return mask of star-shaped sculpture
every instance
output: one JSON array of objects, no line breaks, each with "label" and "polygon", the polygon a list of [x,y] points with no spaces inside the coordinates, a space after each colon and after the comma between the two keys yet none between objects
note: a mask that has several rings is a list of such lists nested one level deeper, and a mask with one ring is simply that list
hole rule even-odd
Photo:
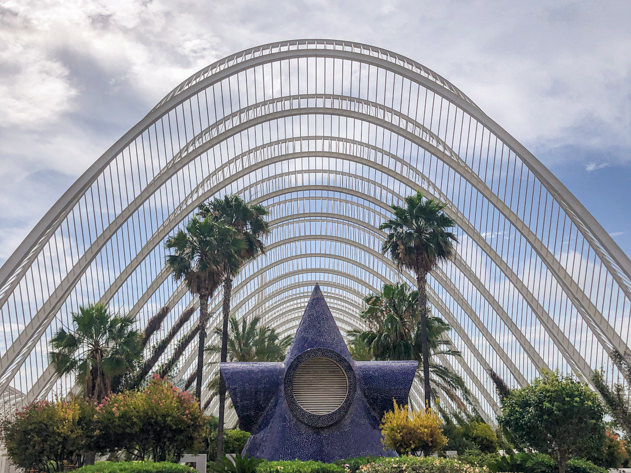
[{"label": "star-shaped sculpture", "polygon": [[242,428],[252,433],[242,453],[270,460],[315,460],[331,462],[338,459],[372,455],[385,455],[378,424],[385,411],[393,409],[393,400],[402,405],[407,403],[407,398],[417,367],[417,361],[357,362],[353,360],[318,285],[314,289],[284,363],[221,363],[220,368]]}]

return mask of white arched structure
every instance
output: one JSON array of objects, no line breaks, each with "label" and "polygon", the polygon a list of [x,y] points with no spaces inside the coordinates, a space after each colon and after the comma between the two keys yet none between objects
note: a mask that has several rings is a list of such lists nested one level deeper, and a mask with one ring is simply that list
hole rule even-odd
[{"label": "white arched structure", "polygon": [[[631,262],[590,214],[537,159],[447,80],[416,62],[395,53],[362,44],[325,40],[300,40],[270,44],[240,52],[203,69],[178,86],[91,166],[49,211],[0,270],[0,308],[3,336],[0,340],[0,390],[5,410],[38,398],[66,394],[73,380],[57,377],[47,363],[48,340],[81,305],[102,300],[116,311],[134,314],[140,328],[163,306],[171,311],[154,339],[164,336],[182,311],[196,307],[196,301],[166,272],[164,239],[186,223],[198,204],[217,196],[235,194],[268,207],[272,230],[265,255],[249,263],[234,282],[233,315],[259,314],[282,334],[294,332],[314,283],[319,282],[342,331],[363,327],[359,316],[363,297],[389,281],[414,281],[410,274],[400,274],[380,251],[384,236],[377,227],[391,215],[389,206],[418,190],[447,204],[446,212],[457,222],[458,256],[435,271],[429,281],[432,310],[451,324],[453,343],[464,353],[461,360],[441,360],[459,372],[476,398],[480,412],[491,422],[499,406],[488,372],[492,368],[511,385],[524,386],[543,368],[571,371],[588,380],[593,370],[605,367],[610,382],[618,381],[618,373],[607,355],[615,348],[630,360]],[[175,368],[181,380],[190,377],[197,350],[193,340]],[[171,350],[196,323],[195,314],[172,343]],[[220,313],[220,295],[211,301],[213,327]],[[422,395],[416,385],[411,394],[412,402],[420,406]]]}]

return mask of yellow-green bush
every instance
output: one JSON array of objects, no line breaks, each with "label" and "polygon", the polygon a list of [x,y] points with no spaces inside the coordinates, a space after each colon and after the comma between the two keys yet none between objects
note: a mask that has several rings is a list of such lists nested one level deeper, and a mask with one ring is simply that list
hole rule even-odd
[{"label": "yellow-green bush", "polygon": [[8,455],[16,466],[29,470],[48,471],[55,471],[74,466],[81,466],[85,455],[91,447],[92,434],[92,423],[96,406],[91,402],[77,399],[57,402],[38,401],[28,405],[13,416],[3,419],[0,426],[3,441]]},{"label": "yellow-green bush", "polygon": [[426,455],[439,451],[446,445],[448,440],[442,432],[442,422],[438,415],[431,410],[423,411],[408,412],[408,406],[399,407],[395,401],[393,411],[389,411],[384,414],[380,427],[383,438],[382,442],[385,448],[394,450],[400,454],[408,454],[421,451]]}]

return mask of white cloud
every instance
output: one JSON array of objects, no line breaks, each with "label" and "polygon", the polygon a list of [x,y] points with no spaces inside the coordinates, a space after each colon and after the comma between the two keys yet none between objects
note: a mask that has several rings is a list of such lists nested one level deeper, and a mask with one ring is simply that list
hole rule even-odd
[{"label": "white cloud", "polygon": [[[32,0],[23,2],[9,0],[0,9],[0,83],[0,176],[11,176],[16,183],[0,190],[0,215],[14,212],[15,202],[29,202],[23,213],[22,234],[52,205],[51,194],[38,196],[17,184],[35,171],[52,170],[77,177],[111,144],[144,115],[166,93],[193,72],[231,53],[266,42],[305,37],[337,38],[369,43],[401,53],[430,67],[462,89],[492,118],[529,147],[549,149],[571,145],[586,149],[623,150],[603,159],[612,166],[631,161],[631,100],[631,35],[627,20],[631,15],[631,3],[624,1],[597,3],[544,0],[536,2],[505,2],[497,0],[426,2],[392,0],[387,2],[321,0],[313,2],[263,0],[259,2],[235,0],[229,2],[151,1]],[[592,156],[578,163],[589,171],[599,169]],[[560,154],[546,153],[546,165],[566,158]],[[58,188],[53,195],[61,195],[66,188]]]},{"label": "white cloud", "polygon": [[605,162],[599,163],[591,162],[586,165],[585,169],[587,172],[591,172],[611,166],[609,165],[611,164]]},{"label": "white cloud", "polygon": [[3,112],[0,116],[0,127],[23,127],[36,126],[54,119],[64,112],[72,109],[72,99],[77,93],[69,82],[67,69],[58,61],[48,56],[45,46],[46,38],[36,33],[30,21],[0,7],[0,43],[4,45],[0,50],[0,86],[0,102]]}]

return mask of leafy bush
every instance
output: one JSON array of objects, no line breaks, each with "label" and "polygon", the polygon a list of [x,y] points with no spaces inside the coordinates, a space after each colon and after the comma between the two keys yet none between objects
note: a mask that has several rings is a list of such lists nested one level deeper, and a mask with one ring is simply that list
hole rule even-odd
[{"label": "leafy bush", "polygon": [[218,473],[256,473],[258,465],[266,460],[246,455],[237,454],[231,459],[225,456],[219,461],[209,465],[210,469]]},{"label": "leafy bush", "polygon": [[67,401],[60,401],[53,403],[46,401],[40,401],[30,404],[16,413],[14,417],[3,419],[0,424],[1,435],[8,454],[14,464],[27,470],[55,471],[74,466],[82,466],[85,455],[91,447],[92,420],[94,416],[95,407],[92,403],[79,399]]},{"label": "leafy bush", "polygon": [[96,426],[96,441],[99,451],[113,451],[124,449],[143,460],[150,456],[153,460],[160,461],[168,459],[178,460],[185,449],[192,448],[202,435],[202,417],[198,406],[192,395],[186,391],[181,391],[163,378],[155,376],[143,391],[129,391],[112,395],[97,407]]},{"label": "leafy bush", "polygon": [[326,463],[314,461],[303,461],[295,460],[293,461],[272,461],[259,464],[256,470],[259,473],[345,473],[344,467],[333,463]]},{"label": "leafy bush", "polygon": [[224,435],[224,439],[225,453],[230,454],[241,454],[250,436],[250,433],[239,429],[233,429],[225,431]]},{"label": "leafy bush", "polygon": [[164,462],[138,461],[140,462],[114,462],[105,461],[98,462],[93,465],[85,466],[75,471],[74,473],[196,473],[195,469],[191,467],[174,463]]},{"label": "leafy bush", "polygon": [[362,466],[372,463],[381,459],[381,457],[366,456],[368,457],[358,457],[346,459],[338,460],[334,462],[335,464],[343,467],[347,473],[356,473],[360,470]]},{"label": "leafy bush", "polygon": [[461,420],[462,424],[458,425],[448,417],[443,428],[443,433],[448,439],[447,450],[457,450],[461,454],[468,450],[478,450],[484,453],[493,453],[497,451],[499,441],[496,433],[487,423],[480,421],[472,421],[468,422]]},{"label": "leafy bush", "polygon": [[514,439],[518,444],[552,456],[558,465],[560,473],[566,473],[566,463],[569,458],[581,455],[588,455],[599,450],[604,443],[605,429],[603,418],[604,411],[597,394],[586,385],[572,376],[564,376],[548,371],[530,385],[520,389],[512,390],[503,403],[502,416],[498,419],[501,425],[510,431]]},{"label": "leafy bush", "polygon": [[385,448],[393,449],[400,454],[408,454],[422,451],[426,456],[441,449],[447,444],[447,439],[443,434],[441,427],[442,422],[438,415],[430,410],[413,412],[409,415],[407,406],[400,407],[394,402],[394,411],[389,411],[384,414],[380,427],[383,438],[382,442]]},{"label": "leafy bush", "polygon": [[625,441],[621,439],[614,433],[607,431],[605,437],[604,442],[599,452],[596,453],[587,457],[588,460],[599,466],[607,468],[620,468],[629,462],[629,453]]},{"label": "leafy bush", "polygon": [[465,437],[470,439],[483,453],[493,453],[497,451],[498,441],[497,435],[489,425],[483,422],[474,421],[464,426],[464,431]]},{"label": "leafy bush", "polygon": [[608,470],[606,468],[600,467],[591,462],[587,460],[577,458],[573,458],[567,462],[567,473],[608,473]]},{"label": "leafy bush", "polygon": [[489,469],[482,467],[472,466],[466,463],[453,459],[433,457],[421,457],[406,456],[397,458],[384,458],[380,459],[376,462],[368,464],[361,469],[362,473],[466,473],[489,473]]},{"label": "leafy bush", "polygon": [[[484,454],[477,452],[469,451],[457,458],[462,461],[471,465],[488,468],[492,473],[501,472],[532,473],[558,473],[558,468],[555,461],[548,455],[539,453],[529,453],[523,452],[512,455]],[[606,473],[605,469],[597,466],[586,460],[574,458],[568,461],[567,466],[567,473]]]}]

